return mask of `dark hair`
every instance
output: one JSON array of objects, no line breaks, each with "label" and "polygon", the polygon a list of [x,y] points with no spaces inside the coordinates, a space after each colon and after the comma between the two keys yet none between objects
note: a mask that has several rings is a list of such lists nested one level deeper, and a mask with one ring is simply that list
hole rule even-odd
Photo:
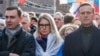
[{"label": "dark hair", "polygon": [[39,22],[38,21],[37,17],[31,17],[31,20],[35,20],[35,22]]},{"label": "dark hair", "polygon": [[9,7],[5,9],[8,10],[17,10],[17,11],[19,17],[22,15],[22,11],[20,7]]},{"label": "dark hair", "polygon": [[80,5],[78,9],[79,12],[79,9],[83,6],[91,6],[93,10],[93,14],[94,12],[94,8],[91,4],[87,3],[84,3]]},{"label": "dark hair", "polygon": [[64,24],[71,23],[73,22],[71,21],[75,18],[74,17],[73,15],[68,13],[68,15],[67,13],[64,17]]}]

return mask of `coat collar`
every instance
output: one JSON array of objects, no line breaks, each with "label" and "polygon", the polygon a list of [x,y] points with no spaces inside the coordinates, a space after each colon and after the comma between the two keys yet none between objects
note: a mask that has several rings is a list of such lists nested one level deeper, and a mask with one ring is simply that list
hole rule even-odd
[{"label": "coat collar", "polygon": [[[15,35],[12,39],[9,45],[8,45],[8,49],[9,49],[15,44],[18,39],[18,38],[22,37],[22,35],[23,29],[21,28],[17,33],[16,35],[15,33]],[[5,28],[3,31],[2,37],[4,37],[8,44],[8,36],[5,34]]]},{"label": "coat collar", "polygon": [[92,31],[93,29],[92,34],[89,47],[88,50],[89,51],[86,51],[84,45],[82,41],[81,30],[81,28],[79,28],[78,33],[79,35],[78,36],[80,44],[82,51],[85,55],[90,51],[93,46],[94,45],[99,33],[98,32],[98,27],[97,29],[94,25],[92,29]]}]

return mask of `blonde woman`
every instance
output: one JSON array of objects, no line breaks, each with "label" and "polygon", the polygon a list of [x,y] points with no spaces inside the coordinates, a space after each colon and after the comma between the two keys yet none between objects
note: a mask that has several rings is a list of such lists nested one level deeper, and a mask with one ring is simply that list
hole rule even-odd
[{"label": "blonde woman", "polygon": [[39,18],[38,25],[38,29],[35,34],[36,38],[36,47],[37,45],[36,50],[36,56],[56,56],[56,55],[60,50],[61,47],[63,43],[63,41],[59,34],[58,35],[58,31],[55,23],[54,20],[51,15],[50,15],[46,13],[42,13]]},{"label": "blonde woman", "polygon": [[78,25],[70,24],[65,24],[67,25],[63,25],[59,31],[59,32],[63,39],[65,38],[65,36],[69,34],[79,28],[79,26]]}]

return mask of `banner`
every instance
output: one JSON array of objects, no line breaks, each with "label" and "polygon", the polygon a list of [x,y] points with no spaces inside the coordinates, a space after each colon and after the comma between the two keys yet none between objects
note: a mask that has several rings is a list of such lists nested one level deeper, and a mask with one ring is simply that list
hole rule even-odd
[{"label": "banner", "polygon": [[61,4],[73,3],[80,2],[78,3],[87,2],[87,0],[58,0],[60,1],[60,5]]}]

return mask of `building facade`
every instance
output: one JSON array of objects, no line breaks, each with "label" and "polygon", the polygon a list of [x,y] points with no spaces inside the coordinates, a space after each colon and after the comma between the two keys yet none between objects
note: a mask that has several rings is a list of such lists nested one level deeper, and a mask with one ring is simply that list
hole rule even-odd
[{"label": "building facade", "polygon": [[17,6],[21,7],[23,11],[30,12],[35,12],[37,14],[43,13],[47,13],[54,14],[55,9],[53,8],[55,8],[54,4],[54,0],[25,0],[25,3],[23,5],[19,4],[18,0],[0,0],[0,18],[3,14],[4,16],[4,12],[7,7],[12,6]]},{"label": "building facade", "polygon": [[71,4],[60,4],[59,0],[56,0],[56,9],[57,13],[58,11],[64,14],[68,13],[71,6]]},{"label": "building facade", "polygon": [[[71,4],[61,4],[60,5],[59,0],[25,0],[25,1],[24,5],[19,4],[18,0],[0,0],[0,16],[1,18],[4,14],[6,8],[10,6],[20,6],[21,7],[23,11],[31,12],[35,12],[36,14],[45,13],[49,13],[53,15],[56,11],[58,11],[64,14],[68,13],[71,6]],[[92,0],[87,0],[90,1],[94,1]]]},{"label": "building facade", "polygon": [[0,16],[1,18],[4,14],[6,8],[10,5],[9,2],[10,1],[4,0],[0,0]]}]

